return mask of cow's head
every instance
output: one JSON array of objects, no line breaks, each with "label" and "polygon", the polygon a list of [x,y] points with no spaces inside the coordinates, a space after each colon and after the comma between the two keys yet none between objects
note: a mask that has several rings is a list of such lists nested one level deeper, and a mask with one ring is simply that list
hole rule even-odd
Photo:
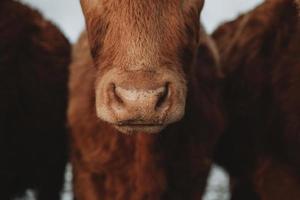
[{"label": "cow's head", "polygon": [[199,38],[199,17],[204,0],[80,0],[85,17],[92,56],[97,69],[95,90],[96,98],[96,108],[98,117],[103,120],[114,125],[120,131],[124,133],[142,132],[151,133],[157,133],[169,124],[179,121],[184,116],[187,90],[186,75],[194,59]]}]

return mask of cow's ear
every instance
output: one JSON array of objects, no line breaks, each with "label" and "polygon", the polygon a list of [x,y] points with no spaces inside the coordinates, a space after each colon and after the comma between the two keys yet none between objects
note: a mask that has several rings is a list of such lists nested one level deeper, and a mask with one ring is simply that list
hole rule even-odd
[{"label": "cow's ear", "polygon": [[100,0],[80,0],[81,5],[82,9],[83,12],[85,16],[92,11],[101,7],[101,5],[102,1]]},{"label": "cow's ear", "polygon": [[189,13],[189,12],[193,11],[197,11],[200,16],[200,12],[201,12],[204,5],[205,0],[182,0],[183,2],[183,7],[184,11]]}]

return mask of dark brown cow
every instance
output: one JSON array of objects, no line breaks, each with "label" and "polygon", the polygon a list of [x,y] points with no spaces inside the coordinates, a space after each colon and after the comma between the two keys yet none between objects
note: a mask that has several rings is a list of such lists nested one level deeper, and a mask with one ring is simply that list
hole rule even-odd
[{"label": "dark brown cow", "polygon": [[[218,44],[224,66],[223,70],[226,76],[224,95],[225,99],[225,105],[228,110],[228,125],[225,134],[222,138],[217,151],[217,161],[227,169],[232,177],[233,193],[232,199],[248,200],[246,199],[281,200],[285,199],[294,200],[300,200],[300,73],[300,24],[299,11],[294,0],[267,0],[265,3],[234,21],[227,23],[219,28],[213,35]],[[299,0],[296,4],[300,5]]]},{"label": "dark brown cow", "polygon": [[182,1],[166,0],[147,0],[143,1],[129,0],[81,0],[87,24],[87,34],[83,34],[74,50],[74,60],[71,66],[69,118],[72,141],[72,154],[71,158],[74,169],[74,182],[75,196],[77,200],[96,200],[103,199],[116,200],[201,199],[211,164],[212,150],[216,140],[223,127],[223,120],[218,99],[217,83],[219,78],[216,54],[213,50],[213,45],[200,26],[199,17],[203,2],[202,0],[186,0]]},{"label": "dark brown cow", "polygon": [[0,124],[0,200],[10,200],[15,196],[22,195],[28,188],[35,189],[39,200],[58,200],[63,183],[65,165],[67,160],[66,124],[68,68],[70,61],[70,44],[58,29],[49,22],[43,19],[39,13],[16,1],[2,0],[0,4]]}]

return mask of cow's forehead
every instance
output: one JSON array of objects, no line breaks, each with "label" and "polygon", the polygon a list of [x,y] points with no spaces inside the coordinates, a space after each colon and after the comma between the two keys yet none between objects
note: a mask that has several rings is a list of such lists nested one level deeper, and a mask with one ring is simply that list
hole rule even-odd
[{"label": "cow's forehead", "polygon": [[[131,43],[131,45],[135,45],[140,48],[148,44],[155,45],[155,43],[160,43],[169,37],[174,41],[181,37],[181,33],[185,27],[186,23],[184,21],[180,7],[180,1],[160,0],[145,0],[141,1],[131,0],[121,0],[117,1],[113,1],[114,3],[118,2],[120,4],[114,5],[111,1],[103,9],[102,15],[105,21],[109,24],[107,37],[114,37],[115,40],[120,39],[126,44]],[[149,45],[148,48],[152,49]]]},{"label": "cow's forehead", "polygon": [[140,1],[132,0],[123,0],[119,1],[111,1],[106,4],[103,4],[103,9],[104,14],[112,19],[116,19],[120,20],[120,23],[134,23],[136,26],[141,25],[146,25],[142,23],[158,24],[165,20],[175,17],[180,18],[181,11],[180,2],[176,1],[164,0],[144,0]]},{"label": "cow's forehead", "polygon": [[[96,19],[88,19],[91,44],[102,44],[100,45],[92,45],[92,54],[98,56],[100,46],[103,53],[113,55],[114,60],[121,59],[119,63],[130,63],[127,65],[140,66],[144,64],[149,65],[158,65],[159,57],[169,54],[163,57],[169,57],[177,55],[177,50],[182,47],[199,35],[196,32],[192,35],[186,34],[198,28],[199,20],[193,20],[187,21],[182,11],[180,0],[145,0],[141,1],[133,0],[113,0],[109,1],[105,1],[101,10],[100,15],[95,15]],[[186,28],[190,25],[192,28]]]},{"label": "cow's forehead", "polygon": [[[102,22],[99,19],[99,23],[103,23],[103,20],[111,29],[111,31],[128,31],[132,33],[136,31],[141,35],[152,35],[154,37],[158,34],[163,34],[167,35],[184,29],[186,25],[191,25],[191,23],[199,23],[199,20],[189,20],[192,18],[199,18],[197,9],[189,9],[193,12],[185,12],[183,2],[192,0],[119,0],[102,0],[104,1],[97,0],[102,3],[101,9],[94,9],[93,12],[89,12],[85,15],[88,19],[89,23],[95,20],[89,20],[95,18],[101,18]],[[93,28],[97,27],[95,22]]]},{"label": "cow's forehead", "polygon": [[129,8],[127,9],[133,8],[138,9],[155,8],[153,7],[160,8],[166,8],[172,6],[178,6],[183,5],[184,0],[145,0],[141,1],[133,0],[102,0],[104,1],[99,1],[99,3],[106,7],[109,7],[115,9],[116,7],[119,8]]}]

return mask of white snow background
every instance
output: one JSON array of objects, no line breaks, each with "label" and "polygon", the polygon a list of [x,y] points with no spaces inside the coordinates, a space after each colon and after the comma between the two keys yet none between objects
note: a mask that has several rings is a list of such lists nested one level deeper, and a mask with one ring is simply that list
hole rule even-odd
[{"label": "white snow background", "polygon": [[[45,17],[55,23],[64,32],[71,42],[75,43],[84,26],[84,22],[82,13],[80,7],[79,0],[19,0],[40,11]],[[205,6],[201,18],[208,32],[210,33],[222,22],[233,19],[241,13],[247,11],[263,1],[264,0],[206,0]],[[211,172],[206,193],[203,200],[228,200],[230,196],[228,188],[229,182],[227,174],[218,166],[214,166]],[[72,200],[72,192],[71,181],[72,177],[71,170],[71,166],[67,166],[66,175],[66,182],[62,196],[62,200]],[[28,190],[26,199],[30,200],[34,198],[34,194]]]}]

